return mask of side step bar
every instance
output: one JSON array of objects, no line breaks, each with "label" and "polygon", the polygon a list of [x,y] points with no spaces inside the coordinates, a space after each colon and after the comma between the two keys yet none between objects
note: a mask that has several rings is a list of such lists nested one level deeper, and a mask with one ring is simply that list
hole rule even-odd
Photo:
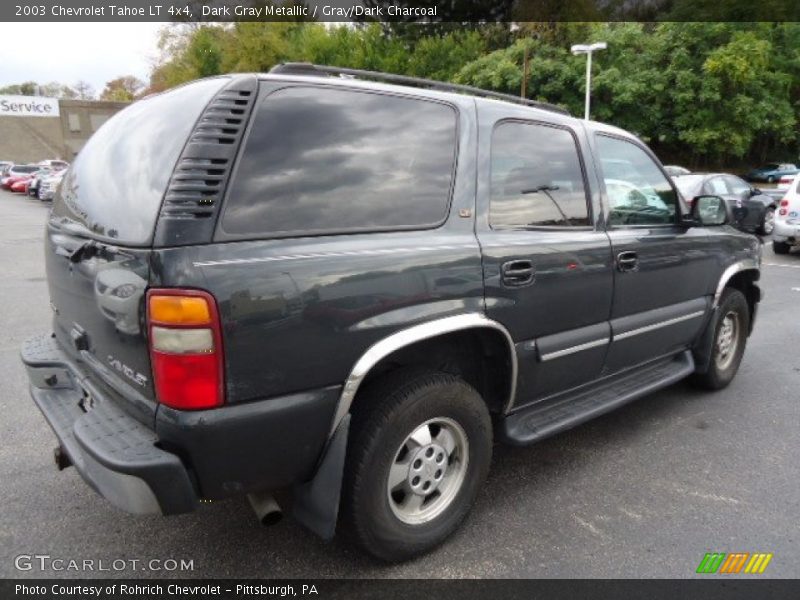
[{"label": "side step bar", "polygon": [[694,371],[695,365],[691,352],[687,350],[676,357],[656,361],[608,378],[594,385],[583,387],[574,393],[550,402],[538,403],[511,414],[501,423],[499,434],[506,442],[516,445],[527,445],[566,430],[676,382],[688,376]]}]

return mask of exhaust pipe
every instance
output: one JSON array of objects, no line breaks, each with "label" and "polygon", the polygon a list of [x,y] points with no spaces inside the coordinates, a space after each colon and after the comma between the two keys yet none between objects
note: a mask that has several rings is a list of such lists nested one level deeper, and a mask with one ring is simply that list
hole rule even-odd
[{"label": "exhaust pipe", "polygon": [[249,494],[247,497],[260,523],[265,526],[269,526],[274,525],[282,519],[283,514],[281,509],[277,502],[271,494],[260,492]]}]

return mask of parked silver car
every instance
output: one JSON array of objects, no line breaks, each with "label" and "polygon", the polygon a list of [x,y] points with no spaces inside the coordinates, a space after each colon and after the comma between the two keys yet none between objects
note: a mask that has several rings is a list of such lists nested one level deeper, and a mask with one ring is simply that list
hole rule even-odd
[{"label": "parked silver car", "polygon": [[58,187],[64,176],[67,170],[63,169],[58,171],[54,171],[41,178],[36,189],[36,196],[39,200],[44,201],[52,200]]}]

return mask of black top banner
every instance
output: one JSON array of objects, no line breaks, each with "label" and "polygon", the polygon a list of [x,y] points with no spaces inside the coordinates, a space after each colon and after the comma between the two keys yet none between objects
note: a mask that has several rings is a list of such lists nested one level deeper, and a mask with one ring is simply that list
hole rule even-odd
[{"label": "black top banner", "polygon": [[800,21],[800,3],[795,0],[629,0],[308,0],[121,0],[117,2],[96,0],[4,0],[0,5],[0,22],[224,22],[247,21],[392,22],[424,23],[555,22],[661,21],[758,21],[767,22]]}]

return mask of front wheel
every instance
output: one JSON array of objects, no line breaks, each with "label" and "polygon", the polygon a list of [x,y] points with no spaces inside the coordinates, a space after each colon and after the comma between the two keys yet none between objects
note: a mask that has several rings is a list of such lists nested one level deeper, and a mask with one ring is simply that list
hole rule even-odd
[{"label": "front wheel", "polygon": [[769,235],[773,232],[774,228],[775,216],[775,208],[771,207],[765,208],[765,210],[760,227],[759,228],[759,233],[763,235]]},{"label": "front wheel", "polygon": [[443,542],[458,526],[469,510],[488,472],[492,448],[492,426],[487,407],[476,390],[455,376],[435,371],[401,370],[375,383],[359,397],[351,428],[343,493],[343,520],[358,545],[374,556],[387,561],[400,561],[428,551]]},{"label": "front wheel", "polygon": [[711,363],[707,372],[702,374],[695,374],[694,379],[695,383],[707,389],[715,390],[724,388],[732,381],[737,372],[744,353],[750,324],[750,310],[744,295],[739,290],[732,288],[726,288],[722,295],[718,309],[718,318],[715,325]]}]

